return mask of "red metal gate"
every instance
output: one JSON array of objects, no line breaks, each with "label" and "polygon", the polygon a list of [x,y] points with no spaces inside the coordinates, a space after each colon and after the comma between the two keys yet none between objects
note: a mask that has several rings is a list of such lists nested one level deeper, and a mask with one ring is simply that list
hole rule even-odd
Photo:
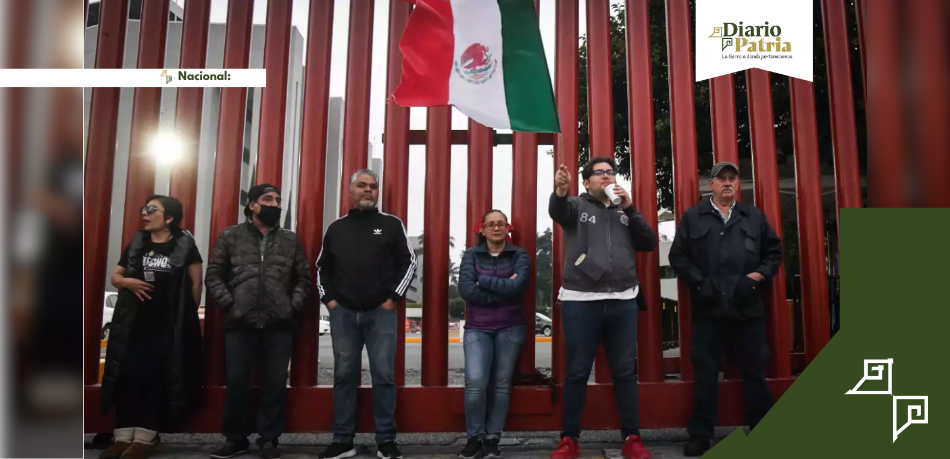
[{"label": "red metal gate", "polygon": [[[430,108],[425,138],[410,135],[408,109],[389,104],[386,108],[382,209],[406,220],[409,144],[426,144],[425,268],[431,274],[424,286],[422,386],[405,387],[405,336],[397,333],[398,423],[401,431],[463,431],[463,388],[447,386],[448,318],[447,305],[448,217],[449,153],[452,143],[468,143],[468,228],[491,205],[493,132],[470,120],[467,136],[452,135],[449,107]],[[793,370],[805,367],[829,340],[824,234],[813,84],[791,78],[805,345],[804,354],[792,354],[783,274],[776,277],[768,297],[768,331],[773,357],[768,380],[777,397],[793,382]],[[93,89],[85,186],[85,431],[97,432],[111,429],[112,415],[100,415],[98,376],[101,320],[118,105],[118,88]],[[658,252],[637,254],[647,306],[639,325],[639,365],[642,425],[646,428],[685,426],[691,410],[693,373],[690,363],[690,309],[687,291],[679,285],[680,358],[662,358]],[[312,265],[319,251],[322,235],[333,0],[310,0],[297,229]],[[628,88],[634,202],[657,231],[657,213],[648,0],[626,0],[627,80],[641,82]],[[666,0],[676,215],[678,220],[699,194],[689,0]],[[844,0],[822,0],[830,87],[838,207],[862,207]],[[366,167],[373,22],[373,2],[351,1],[342,173]],[[260,181],[280,181],[286,66],[291,0],[268,0],[265,65],[270,69],[263,102],[259,153]],[[215,235],[237,221],[246,88],[224,88],[221,95],[210,234]],[[331,426],[331,387],[316,385],[318,351],[316,327],[318,300],[314,297],[297,334],[288,401],[288,431],[328,431]],[[781,235],[770,73],[752,69],[747,72],[756,202]],[[538,145],[554,145],[556,163],[577,169],[579,135],[571,129],[558,136],[514,133],[512,224],[521,228],[536,228]],[[613,134],[608,0],[588,0],[590,145],[613,145]],[[561,120],[578,119],[578,0],[559,0],[556,13],[556,94]],[[181,430],[195,432],[218,432],[224,403],[223,342],[220,313],[209,300],[205,323],[207,403]],[[186,204],[186,222],[194,222],[197,141],[202,89],[179,91],[177,122],[189,148],[187,158],[173,174],[171,189]],[[509,430],[560,430],[560,396],[553,402],[549,387],[514,387],[508,425]],[[731,74],[711,81],[713,133],[717,160],[737,161],[735,102]],[[102,0],[96,67],[121,68],[127,12],[124,0]],[[247,68],[253,0],[228,2],[224,68]],[[156,67],[164,54],[168,0],[144,0],[139,67]],[[619,428],[608,371],[602,358],[598,358],[595,384],[590,385],[582,424],[585,429]],[[182,47],[182,68],[204,67],[211,0],[188,0],[183,33],[194,46]],[[124,241],[135,231],[132,208],[153,188],[154,170],[141,159],[142,144],[133,139],[128,184]],[[405,0],[390,0],[387,94],[397,86],[402,59],[397,43],[412,8]],[[158,124],[158,97],[153,89],[136,89],[132,139]],[[727,380],[721,384],[720,424],[743,424],[742,386],[727,370]],[[559,314],[554,314],[552,365],[554,380],[563,382],[565,361]],[[359,391],[359,431],[373,431],[371,388]],[[558,291],[564,252],[561,230],[554,228],[554,291]],[[519,370],[534,369],[534,332],[529,330]],[[516,234],[514,242],[534,254],[535,238],[531,231]],[[527,295],[526,315],[533,324],[534,295]],[[862,37],[863,42],[864,2],[859,2]],[[663,374],[680,373],[680,379],[666,380]]]}]

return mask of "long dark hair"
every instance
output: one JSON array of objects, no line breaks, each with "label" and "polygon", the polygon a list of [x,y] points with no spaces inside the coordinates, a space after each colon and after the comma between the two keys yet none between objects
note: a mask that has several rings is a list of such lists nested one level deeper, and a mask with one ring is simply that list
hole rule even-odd
[{"label": "long dark hair", "polygon": [[168,228],[174,237],[180,236],[182,232],[181,225],[183,217],[183,205],[178,199],[163,195],[152,195],[146,200],[146,204],[151,201],[156,200],[160,202],[164,208],[164,220],[172,219],[171,223],[167,223]]},{"label": "long dark hair", "polygon": [[[506,223],[508,223],[508,218],[506,214],[500,210],[492,209],[483,215],[481,222],[480,228],[484,226],[486,217],[493,213],[499,213],[504,216]],[[478,245],[486,244],[487,238],[479,231],[477,235]]]}]

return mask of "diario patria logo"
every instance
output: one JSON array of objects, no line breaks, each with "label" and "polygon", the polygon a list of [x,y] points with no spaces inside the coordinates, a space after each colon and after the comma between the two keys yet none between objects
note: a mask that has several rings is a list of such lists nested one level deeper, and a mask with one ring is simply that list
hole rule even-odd
[{"label": "diario patria logo", "polygon": [[[196,73],[184,70],[178,70],[178,79],[181,81],[227,81],[231,80],[231,76],[229,72],[225,70],[220,73],[205,73],[203,70]],[[167,70],[163,70],[160,76],[165,78],[165,83],[168,84],[174,81],[175,76]]]},{"label": "diario patria logo", "polygon": [[[724,23],[722,27],[714,27],[713,34],[708,38],[722,38],[722,51],[735,45],[735,52],[740,54],[723,54],[723,58],[745,58],[753,56],[757,58],[792,58],[792,43],[788,41],[782,42],[781,36],[782,28],[777,25],[770,26],[767,20],[764,26],[744,26],[741,20],[737,25],[733,23]],[[787,53],[789,54],[756,55],[751,53]],[[757,37],[764,37],[755,42]]]},{"label": "diario patria logo", "polygon": [[[812,82],[813,54],[813,3],[807,0],[697,0],[696,27],[696,77],[699,81],[752,68],[758,68],[806,80]],[[774,18],[781,18],[779,23]]]}]

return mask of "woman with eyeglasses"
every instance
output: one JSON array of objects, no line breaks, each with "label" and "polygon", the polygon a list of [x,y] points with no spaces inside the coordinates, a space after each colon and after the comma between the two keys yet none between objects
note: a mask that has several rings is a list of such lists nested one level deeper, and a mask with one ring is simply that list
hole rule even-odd
[{"label": "woman with eyeglasses", "polygon": [[116,408],[116,426],[113,445],[100,454],[101,459],[136,459],[148,457],[157,440],[159,431],[172,425],[200,403],[202,383],[202,341],[198,312],[202,289],[202,260],[191,234],[180,227],[183,216],[182,203],[174,198],[157,195],[149,198],[141,210],[143,226],[124,250],[110,281],[120,291],[111,324],[101,391],[101,407],[104,413],[114,404]]},{"label": "woman with eyeglasses", "polygon": [[483,216],[482,221],[475,229],[479,236],[479,244],[465,251],[459,269],[459,293],[468,303],[463,343],[465,362],[465,414],[468,442],[457,457],[467,459],[500,457],[499,443],[508,411],[512,378],[521,349],[524,343],[527,323],[522,299],[530,279],[531,260],[525,250],[512,244],[508,236],[512,228],[503,212],[492,210]]}]

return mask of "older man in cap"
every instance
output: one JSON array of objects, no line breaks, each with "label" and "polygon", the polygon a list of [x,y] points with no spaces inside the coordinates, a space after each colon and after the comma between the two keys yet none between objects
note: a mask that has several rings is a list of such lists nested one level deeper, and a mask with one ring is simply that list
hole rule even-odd
[{"label": "older man in cap", "polygon": [[739,190],[739,168],[731,162],[720,162],[713,166],[709,183],[713,193],[712,197],[687,210],[678,226],[669,255],[670,263],[678,278],[688,285],[692,302],[692,322],[693,330],[691,358],[695,371],[695,391],[693,416],[688,424],[689,441],[684,449],[687,456],[700,456],[708,448],[718,414],[718,379],[725,335],[735,339],[746,398],[746,417],[750,428],[754,428],[772,406],[773,400],[766,382],[766,368],[770,356],[766,336],[765,308],[762,293],[763,287],[777,272],[782,259],[782,243],[761,211],[752,205],[736,201]]}]

